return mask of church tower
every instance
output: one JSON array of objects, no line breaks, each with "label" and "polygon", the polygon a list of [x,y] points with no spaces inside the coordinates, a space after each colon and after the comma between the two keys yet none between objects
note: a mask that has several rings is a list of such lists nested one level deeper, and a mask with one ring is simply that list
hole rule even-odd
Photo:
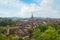
[{"label": "church tower", "polygon": [[34,22],[34,17],[32,12],[31,19],[31,23],[32,25],[31,25],[34,31],[34,23],[33,25]]},{"label": "church tower", "polygon": [[34,18],[33,14],[32,12],[31,20],[35,19]]}]

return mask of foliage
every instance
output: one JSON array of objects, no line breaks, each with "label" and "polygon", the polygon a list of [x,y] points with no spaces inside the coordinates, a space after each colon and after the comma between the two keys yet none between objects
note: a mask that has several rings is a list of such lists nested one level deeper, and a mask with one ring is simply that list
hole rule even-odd
[{"label": "foliage", "polygon": [[[31,40],[29,39],[34,40],[60,40],[60,22],[59,24],[48,23],[44,24],[41,24],[36,27],[37,28],[31,29],[33,28],[27,29],[29,33],[29,36],[26,36],[22,37],[18,35],[16,35],[14,34],[15,30],[18,30],[15,28],[11,28],[9,31],[10,35],[9,33],[9,40]],[[6,32],[6,27],[2,27],[4,28],[0,28],[0,40],[7,40],[7,35],[6,37],[4,33]],[[5,22],[4,20],[4,22],[0,22],[0,26],[2,26],[11,25],[10,21],[8,22],[9,21]],[[22,30],[24,33],[23,29]]]},{"label": "foliage", "polygon": [[0,28],[0,33],[4,33],[6,30],[6,28]]},{"label": "foliage", "polygon": [[19,36],[16,36],[10,35],[9,40],[19,40]]},{"label": "foliage", "polygon": [[29,40],[28,36],[25,36],[24,38],[23,36],[23,40]]},{"label": "foliage", "polygon": [[32,34],[32,39],[36,40],[40,40],[41,39],[40,36],[41,38],[40,34],[41,36],[40,32],[41,33],[39,28],[38,28],[34,29],[34,30]]},{"label": "foliage", "polygon": [[6,21],[0,21],[0,26],[3,26],[12,25],[14,22],[10,20]]},{"label": "foliage", "polygon": [[14,34],[15,28],[13,28],[9,30],[10,34]]},{"label": "foliage", "polygon": [[4,34],[0,34],[0,40],[6,40],[7,39],[5,35]]},{"label": "foliage", "polygon": [[58,40],[58,32],[53,28],[49,26],[49,27],[43,34],[43,40]]}]

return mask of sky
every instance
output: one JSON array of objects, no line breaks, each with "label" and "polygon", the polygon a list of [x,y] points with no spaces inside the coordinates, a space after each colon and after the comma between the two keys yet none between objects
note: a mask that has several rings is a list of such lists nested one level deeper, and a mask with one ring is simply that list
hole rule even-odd
[{"label": "sky", "polygon": [[0,0],[0,17],[20,17],[24,18],[31,17],[32,13],[33,13],[34,17],[43,17],[47,18],[45,17],[54,18],[60,18],[60,0]]}]

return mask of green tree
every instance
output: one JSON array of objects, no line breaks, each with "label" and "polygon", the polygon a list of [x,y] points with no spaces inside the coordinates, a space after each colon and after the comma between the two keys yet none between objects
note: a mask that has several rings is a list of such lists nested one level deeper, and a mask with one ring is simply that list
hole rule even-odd
[{"label": "green tree", "polygon": [[15,28],[12,28],[9,30],[10,34],[14,34]]},{"label": "green tree", "polygon": [[23,37],[23,40],[29,40],[29,38],[30,37],[27,36]]},{"label": "green tree", "polygon": [[14,24],[14,21],[10,20],[6,20],[8,21],[0,21],[0,26],[5,26]]},{"label": "green tree", "polygon": [[34,30],[32,34],[32,39],[37,40],[41,40],[41,33],[39,28],[38,28],[34,29]]},{"label": "green tree", "polygon": [[38,25],[37,29],[38,27],[41,31],[42,32],[43,32],[48,28],[49,24],[41,24],[39,25]]},{"label": "green tree", "polygon": [[58,37],[59,39],[58,34],[58,33],[54,28],[53,29],[50,25],[47,30],[43,33],[43,40],[59,40]]},{"label": "green tree", "polygon": [[4,33],[6,30],[6,28],[0,28],[0,33]]},{"label": "green tree", "polygon": [[31,38],[33,30],[34,29],[29,28],[31,29],[28,29],[28,31],[30,34],[29,33],[29,38]]},{"label": "green tree", "polygon": [[16,36],[10,35],[9,40],[19,40],[19,36]]},{"label": "green tree", "polygon": [[5,35],[4,34],[0,34],[0,40],[6,40],[7,39]]}]

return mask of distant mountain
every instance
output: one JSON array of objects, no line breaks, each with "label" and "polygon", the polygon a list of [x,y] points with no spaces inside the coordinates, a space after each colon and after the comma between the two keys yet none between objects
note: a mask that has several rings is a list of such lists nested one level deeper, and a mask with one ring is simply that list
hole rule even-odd
[{"label": "distant mountain", "polygon": [[[26,18],[14,17],[0,17],[0,20],[28,20],[32,18]],[[60,18],[46,18],[38,17],[34,17],[34,19],[43,19],[54,20],[60,20]]]}]

